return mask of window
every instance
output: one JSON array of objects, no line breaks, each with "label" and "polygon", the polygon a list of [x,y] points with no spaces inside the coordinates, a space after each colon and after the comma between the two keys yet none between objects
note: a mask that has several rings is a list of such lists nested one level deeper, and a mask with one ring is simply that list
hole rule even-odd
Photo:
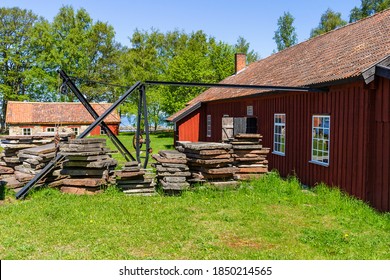
[{"label": "window", "polygon": [[314,115],[312,118],[312,145],[311,162],[327,166],[329,165],[329,150],[330,144],[329,146],[330,138],[330,116],[326,115]]},{"label": "window", "polygon": [[207,115],[207,132],[206,137],[211,137],[211,115]]},{"label": "window", "polygon": [[274,114],[274,144],[273,153],[281,155],[285,155],[285,121],[286,117],[285,114]]},{"label": "window", "polygon": [[79,134],[79,128],[78,127],[75,127],[71,128],[75,135],[76,136],[80,135]]},{"label": "window", "polygon": [[22,131],[22,135],[31,135],[32,133],[31,128],[23,128]]},{"label": "window", "polygon": [[247,108],[247,116],[253,116],[253,105],[248,105]]},{"label": "window", "polygon": [[46,130],[46,132],[55,132],[55,128],[53,127],[47,127]]},{"label": "window", "polygon": [[100,127],[100,135],[106,135],[106,134],[105,130]]}]

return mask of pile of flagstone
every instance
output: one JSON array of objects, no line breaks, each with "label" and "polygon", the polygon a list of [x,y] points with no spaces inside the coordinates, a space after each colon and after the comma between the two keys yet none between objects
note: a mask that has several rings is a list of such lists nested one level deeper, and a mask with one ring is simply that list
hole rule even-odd
[{"label": "pile of flagstone", "polygon": [[106,139],[98,138],[86,138],[82,139],[72,139],[67,142],[69,143],[61,144],[59,153],[66,157],[59,174],[69,177],[62,180],[61,191],[69,193],[84,194],[90,194],[101,191],[101,186],[106,185],[114,174],[114,170],[118,162],[110,156],[111,151],[106,145]]},{"label": "pile of flagstone", "polygon": [[187,162],[186,155],[176,150],[162,150],[157,154],[152,156],[157,162],[151,165],[156,168],[157,176],[158,181],[165,193],[172,193],[179,192],[188,188],[189,188],[190,184],[186,180],[191,176]]},{"label": "pile of flagstone", "polygon": [[233,151],[232,156],[234,159],[233,165],[238,168],[235,173],[236,178],[240,180],[245,180],[255,178],[260,176],[268,172],[268,161],[266,157],[269,152],[269,148],[264,148],[261,143],[262,139],[262,135],[258,134],[238,134],[229,142],[232,146]]},{"label": "pile of flagstone", "polygon": [[222,188],[236,186],[237,182],[234,178],[234,174],[239,169],[233,166],[234,159],[232,156],[232,145],[225,143],[203,142],[184,142],[178,142],[177,149],[185,154],[187,159],[187,163],[191,173],[191,178],[189,181],[192,183],[198,183],[207,182],[213,186]]},{"label": "pile of flagstone", "polygon": [[148,170],[140,168],[140,164],[136,161],[132,161],[130,162],[126,162],[121,170],[115,171],[115,180],[111,183],[115,183],[119,189],[121,189],[125,194],[132,195],[153,195],[156,193],[155,190],[154,173],[148,172]]}]

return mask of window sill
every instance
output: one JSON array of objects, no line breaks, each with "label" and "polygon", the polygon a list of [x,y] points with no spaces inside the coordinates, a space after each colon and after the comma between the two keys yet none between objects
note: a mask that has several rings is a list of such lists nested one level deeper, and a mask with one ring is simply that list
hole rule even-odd
[{"label": "window sill", "polygon": [[284,153],[273,151],[272,154],[281,156],[285,156],[285,153]]},{"label": "window sill", "polygon": [[329,165],[329,163],[325,163],[317,161],[309,161],[309,163],[310,163],[326,167],[330,166]]}]

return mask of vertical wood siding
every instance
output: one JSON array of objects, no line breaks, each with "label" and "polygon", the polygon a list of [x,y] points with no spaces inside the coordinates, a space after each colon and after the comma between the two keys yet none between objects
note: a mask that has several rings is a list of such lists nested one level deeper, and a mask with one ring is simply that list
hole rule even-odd
[{"label": "vertical wood siding", "polygon": [[372,157],[369,171],[371,175],[368,186],[369,199],[378,210],[385,211],[390,211],[390,180],[389,176],[390,166],[390,104],[390,80],[382,78],[378,78],[376,85],[376,98],[372,113],[375,117],[374,126],[371,131],[370,137],[371,137],[370,153]]},{"label": "vertical wood siding", "polygon": [[[322,182],[340,188],[344,191],[363,200],[368,201],[379,210],[390,210],[389,176],[390,144],[390,90],[389,81],[382,79],[378,85],[378,94],[366,88],[362,82],[351,83],[332,87],[328,93],[292,93],[209,103],[193,116],[180,124],[179,134],[189,135],[187,139],[191,141],[198,139],[204,141],[222,141],[222,116],[227,115],[234,117],[241,117],[246,116],[246,106],[253,105],[254,116],[258,118],[258,133],[263,134],[263,146],[273,148],[274,113],[286,113],[286,151],[284,156],[273,154],[269,154],[269,163],[270,169],[277,169],[282,176],[296,175],[303,184],[312,186]],[[330,153],[329,166],[322,166],[310,162],[311,156],[312,117],[315,113],[330,115]],[[212,115],[212,136],[206,138],[205,115]],[[188,129],[194,130],[195,125],[199,126],[199,131],[189,133]],[[376,116],[375,126],[372,119],[371,115]],[[370,110],[369,104],[373,104],[374,108]]]},{"label": "vertical wood siding", "polygon": [[180,141],[189,141],[196,142],[200,140],[199,136],[200,128],[202,127],[200,124],[200,115],[201,109],[198,109],[190,114],[186,117],[179,121],[176,125],[176,130],[175,141],[179,140]]}]

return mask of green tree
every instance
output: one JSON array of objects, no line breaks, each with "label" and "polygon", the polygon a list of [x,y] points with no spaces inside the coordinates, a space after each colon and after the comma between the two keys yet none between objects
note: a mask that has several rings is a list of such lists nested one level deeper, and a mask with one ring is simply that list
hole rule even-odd
[{"label": "green tree", "polygon": [[237,53],[242,53],[246,54],[247,62],[249,64],[256,61],[260,58],[258,53],[253,50],[249,50],[250,46],[250,43],[246,41],[246,39],[240,36],[239,37],[237,40],[237,42],[234,47],[235,47],[236,54]]},{"label": "green tree", "polygon": [[37,54],[36,49],[32,47],[30,38],[33,34],[34,27],[40,19],[31,11],[15,8],[0,8],[0,101],[0,105],[1,109],[0,120],[1,129],[4,130],[5,126],[6,107],[9,100],[24,100],[29,98],[28,93],[28,84],[26,84],[26,77],[29,70],[34,64]]},{"label": "green tree", "polygon": [[341,13],[337,12],[335,12],[328,8],[324,14],[322,14],[319,25],[316,28],[312,29],[310,37],[314,37],[325,33],[345,25],[348,23],[341,18]]},{"label": "green tree", "polygon": [[[37,26],[37,31],[40,35],[35,45],[43,46],[48,45],[49,47],[43,49],[38,61],[41,68],[45,70],[46,75],[44,79],[47,83],[47,90],[49,91],[58,88],[60,82],[56,71],[59,68],[63,70],[70,76],[79,78],[76,82],[80,89],[90,101],[113,101],[119,93],[115,87],[108,85],[117,82],[119,68],[117,64],[121,47],[114,39],[115,33],[113,27],[100,21],[94,22],[85,9],[80,9],[76,11],[70,6],[63,6],[54,18],[52,23],[44,22]],[[73,94],[69,94],[66,98],[55,93],[52,93],[52,99],[57,100],[74,100]],[[106,84],[97,84],[90,81],[101,81]],[[37,72],[38,79],[41,73]]]},{"label": "green tree", "polygon": [[295,29],[294,25],[293,27],[294,17],[288,12],[284,12],[283,16],[279,17],[277,24],[278,28],[275,32],[274,35],[273,39],[275,40],[277,46],[277,50],[280,51],[291,46],[295,45],[297,42],[297,35]]},{"label": "green tree", "polygon": [[390,8],[390,0],[361,0],[361,4],[359,8],[355,6],[350,12],[350,18],[349,22],[354,22],[356,21],[372,15],[376,13],[384,10],[388,8]]}]

